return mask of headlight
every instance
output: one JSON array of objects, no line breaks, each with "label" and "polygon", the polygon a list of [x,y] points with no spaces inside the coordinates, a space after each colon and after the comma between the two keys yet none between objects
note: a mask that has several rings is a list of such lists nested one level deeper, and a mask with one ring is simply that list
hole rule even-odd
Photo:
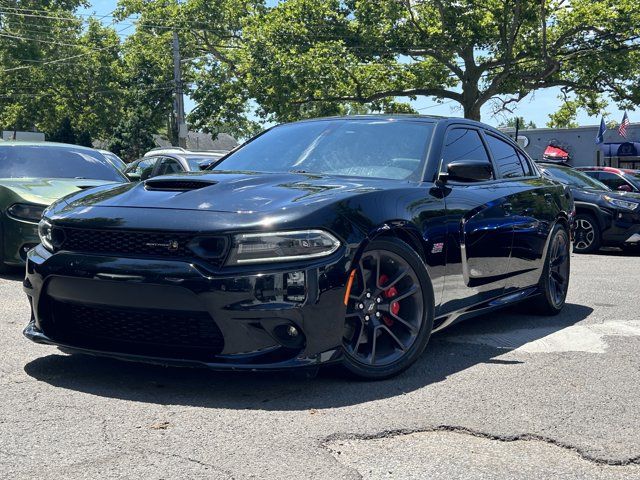
[{"label": "headlight", "polygon": [[299,231],[240,234],[235,236],[229,259],[227,263],[232,265],[245,264],[283,262],[306,259],[310,259],[327,256],[333,253],[340,247],[340,243],[333,235],[321,230],[305,230]]},{"label": "headlight", "polygon": [[64,238],[64,232],[59,228],[54,227],[47,219],[42,219],[38,225],[38,232],[41,243],[49,251],[53,252],[62,245]]},{"label": "headlight", "polygon": [[627,201],[615,198],[605,195],[604,198],[608,203],[618,208],[629,210],[636,210],[639,204],[634,202]]},{"label": "headlight", "polygon": [[39,222],[46,207],[44,206],[35,205],[27,204],[17,203],[10,206],[7,210],[8,215],[19,220],[27,221],[35,223]]}]

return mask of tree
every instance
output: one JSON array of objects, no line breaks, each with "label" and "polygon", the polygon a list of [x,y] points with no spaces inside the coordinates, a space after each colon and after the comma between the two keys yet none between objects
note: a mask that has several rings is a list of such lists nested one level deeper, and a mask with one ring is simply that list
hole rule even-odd
[{"label": "tree", "polygon": [[563,1],[488,0],[481,2],[462,0],[457,2],[396,0],[286,0],[263,15],[253,18],[245,31],[248,66],[253,89],[259,104],[281,120],[305,116],[310,104],[321,110],[346,101],[372,104],[388,98],[428,96],[460,103],[466,118],[480,119],[481,107],[494,101],[494,111],[504,111],[530,93],[541,88],[561,87],[586,103],[599,94],[609,93],[619,102],[630,101],[638,86],[628,80],[637,78],[639,72],[640,11],[635,0],[573,0],[570,5]]},{"label": "tree", "polygon": [[450,1],[434,0],[282,0],[270,9],[260,0],[121,0],[122,15],[139,14],[143,24],[178,30],[186,53],[197,58],[185,65],[192,95],[199,104],[189,118],[196,127],[212,130],[231,124],[240,133],[252,130],[256,115],[263,121],[284,121],[313,116],[339,114],[359,103],[369,111],[411,111],[406,101],[422,96],[459,104],[466,118],[479,119],[482,106],[491,104],[495,112],[504,112],[531,92],[544,88],[559,87],[582,108],[591,108],[605,93],[622,105],[640,98],[640,13],[635,0],[546,0],[535,2],[520,0]]},{"label": "tree", "polygon": [[94,19],[84,19],[74,14],[75,9],[86,1],[43,0],[17,1],[4,1],[0,7],[0,95],[0,126],[13,129],[39,130],[54,138],[60,133],[60,128],[64,127],[80,136],[80,140],[88,142],[91,137],[104,137],[113,130],[124,109],[123,96],[124,82],[120,40],[112,27],[106,27]]},{"label": "tree", "polygon": [[131,161],[143,156],[143,154],[155,146],[153,135],[155,132],[153,125],[150,125],[148,120],[152,117],[152,113],[148,107],[139,105],[127,113],[125,117],[121,119],[114,132],[112,137],[107,141],[108,149],[127,161]]},{"label": "tree", "polygon": [[535,123],[531,121],[527,123],[522,116],[519,117],[511,117],[500,123],[499,128],[516,128],[519,119],[519,123],[518,125],[520,129],[533,129],[537,128]]}]

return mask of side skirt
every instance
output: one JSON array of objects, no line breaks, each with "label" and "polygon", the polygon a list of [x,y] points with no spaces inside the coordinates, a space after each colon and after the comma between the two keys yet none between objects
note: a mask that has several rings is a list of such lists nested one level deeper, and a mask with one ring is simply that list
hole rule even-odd
[{"label": "side skirt", "polygon": [[436,318],[434,323],[434,327],[432,333],[438,332],[452,325],[474,317],[506,306],[520,302],[536,295],[539,293],[537,286],[522,289],[485,302],[480,303],[452,313]]}]

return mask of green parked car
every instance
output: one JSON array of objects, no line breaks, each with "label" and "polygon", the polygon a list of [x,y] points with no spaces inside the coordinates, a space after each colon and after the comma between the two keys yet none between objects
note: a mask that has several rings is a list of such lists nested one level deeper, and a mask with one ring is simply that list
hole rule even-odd
[{"label": "green parked car", "polygon": [[106,184],[128,182],[127,178],[99,152],[93,149],[71,145],[45,142],[34,143],[28,142],[0,142],[0,271],[6,270],[8,266],[19,266],[23,264],[28,251],[39,243],[38,224],[44,210],[53,202],[65,196],[81,190]]}]

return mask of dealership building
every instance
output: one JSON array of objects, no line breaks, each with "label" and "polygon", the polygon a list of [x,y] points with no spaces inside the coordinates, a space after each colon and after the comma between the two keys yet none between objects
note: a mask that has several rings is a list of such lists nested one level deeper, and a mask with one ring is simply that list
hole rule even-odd
[{"label": "dealership building", "polygon": [[[632,123],[627,128],[627,138],[621,137],[618,133],[617,127],[613,129],[607,129],[604,136],[604,143],[597,145],[595,141],[599,129],[599,125],[564,129],[545,128],[520,130],[518,134],[518,142],[534,160],[542,160],[563,161],[574,166],[592,166],[596,165],[640,169],[640,123]],[[514,128],[501,130],[512,137],[516,134]]]}]

